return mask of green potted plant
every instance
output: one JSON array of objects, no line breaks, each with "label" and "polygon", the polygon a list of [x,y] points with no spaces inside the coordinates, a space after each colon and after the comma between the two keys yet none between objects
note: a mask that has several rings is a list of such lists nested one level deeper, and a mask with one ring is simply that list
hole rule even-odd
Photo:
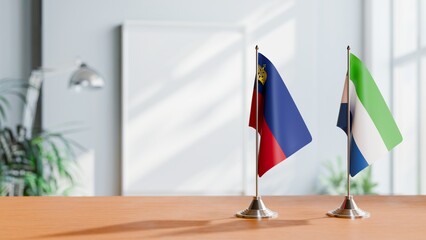
[{"label": "green potted plant", "polygon": [[5,126],[4,122],[7,117],[7,110],[11,110],[8,95],[12,95],[18,97],[25,103],[25,96],[24,91],[31,87],[27,84],[16,80],[0,80],[0,195],[7,196],[30,196],[53,195],[67,195],[74,185],[75,181],[74,175],[72,169],[76,167],[74,147],[82,147],[64,135],[67,131],[58,132],[40,131],[28,136],[27,131],[23,126],[18,125],[14,131],[10,128]]},{"label": "green potted plant", "polygon": [[[345,195],[347,190],[346,182],[347,180],[347,171],[345,166],[343,166],[344,161],[338,156],[335,162],[329,161],[325,162],[325,172],[320,178],[320,187],[318,192],[321,194],[341,195]],[[377,194],[376,190],[375,190],[379,183],[374,182],[372,178],[372,173],[371,166],[366,169],[358,174],[350,180],[351,193],[355,195],[366,195]]]}]

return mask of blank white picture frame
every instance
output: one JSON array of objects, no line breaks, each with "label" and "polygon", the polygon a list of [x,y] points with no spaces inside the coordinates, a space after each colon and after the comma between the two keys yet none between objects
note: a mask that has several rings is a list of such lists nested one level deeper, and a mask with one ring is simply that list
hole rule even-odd
[{"label": "blank white picture frame", "polygon": [[246,47],[245,31],[243,27],[218,24],[189,23],[139,22],[125,22],[122,27],[122,82],[121,91],[122,125],[121,129],[122,169],[122,195],[239,195],[244,193],[245,166],[244,159],[246,144],[245,132],[248,122],[246,95],[247,84],[245,51]]}]

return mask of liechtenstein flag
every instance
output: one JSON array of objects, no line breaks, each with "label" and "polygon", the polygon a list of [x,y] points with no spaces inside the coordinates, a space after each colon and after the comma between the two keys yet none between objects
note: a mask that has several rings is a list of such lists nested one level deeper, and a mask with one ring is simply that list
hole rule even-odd
[{"label": "liechtenstein flag", "polygon": [[[277,164],[284,160],[303,147],[312,141],[311,135],[288,90],[274,65],[264,56],[258,52],[258,114],[258,131],[260,135],[260,142],[258,170],[259,177]],[[253,93],[249,125],[256,129],[256,86]]]}]

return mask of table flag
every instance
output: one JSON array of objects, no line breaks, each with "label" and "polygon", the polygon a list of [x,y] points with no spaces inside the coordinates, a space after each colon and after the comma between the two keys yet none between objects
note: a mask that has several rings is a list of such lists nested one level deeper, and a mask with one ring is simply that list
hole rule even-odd
[{"label": "table flag", "polygon": [[[258,174],[261,176],[277,164],[284,160],[303,147],[312,141],[311,135],[287,88],[277,70],[271,62],[263,55],[259,52],[258,57],[258,107],[259,114],[258,119],[259,128],[258,132],[261,138],[260,141]],[[249,125],[256,129],[256,86],[253,93]]]},{"label": "table flag", "polygon": [[[352,177],[381,157],[397,145],[402,142],[402,136],[393,118],[391,113],[374,80],[366,67],[358,57],[351,53],[350,56],[350,79],[349,84],[351,127],[351,131],[352,135],[350,151],[350,174]],[[348,76],[346,76],[345,88],[342,97],[337,126],[347,133],[347,115],[348,99],[346,87],[347,86]]]}]

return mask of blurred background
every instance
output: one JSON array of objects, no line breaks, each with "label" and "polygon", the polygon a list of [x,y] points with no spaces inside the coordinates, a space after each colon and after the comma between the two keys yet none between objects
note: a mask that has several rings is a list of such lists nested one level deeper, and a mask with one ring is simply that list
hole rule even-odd
[{"label": "blurred background", "polygon": [[[409,195],[426,193],[426,165],[423,161],[426,147],[426,97],[426,2],[422,0],[238,0],[228,1],[162,0],[156,1],[134,0],[0,0],[0,48],[1,178],[1,193],[7,195],[253,195],[255,178],[254,131],[248,127],[249,110],[255,72],[255,44],[274,63],[292,95],[313,137],[311,143],[260,178],[260,194],[267,195],[343,194],[345,186],[346,136],[336,125],[346,70],[346,48],[349,44],[353,52],[367,65],[390,108],[403,135],[403,143],[351,181],[356,194],[398,194]],[[86,77],[81,85],[73,82],[79,76]],[[93,81],[102,80],[102,84],[90,89]]]}]

